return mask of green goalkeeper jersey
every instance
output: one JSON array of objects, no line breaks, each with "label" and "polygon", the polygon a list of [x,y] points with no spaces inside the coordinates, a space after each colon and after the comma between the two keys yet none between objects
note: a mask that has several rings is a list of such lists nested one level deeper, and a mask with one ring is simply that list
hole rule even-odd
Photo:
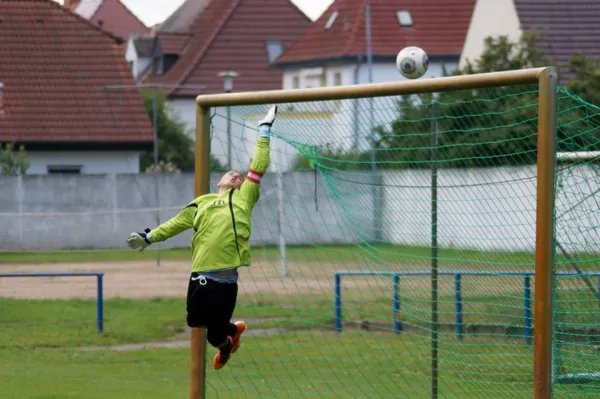
[{"label": "green goalkeeper jersey", "polygon": [[251,256],[249,242],[251,231],[251,217],[253,209],[260,196],[260,180],[268,168],[269,160],[269,139],[260,136],[257,141],[255,153],[247,176],[239,189],[229,189],[223,192],[206,194],[195,199],[174,217],[151,231],[152,242],[162,242],[192,227],[194,231],[191,242],[192,256],[192,272],[205,272],[251,265]]}]

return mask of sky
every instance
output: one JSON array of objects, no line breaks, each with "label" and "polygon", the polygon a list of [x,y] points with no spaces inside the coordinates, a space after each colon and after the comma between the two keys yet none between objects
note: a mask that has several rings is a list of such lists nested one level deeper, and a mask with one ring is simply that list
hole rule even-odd
[{"label": "sky", "polygon": [[[165,19],[182,4],[186,0],[120,0],[148,26],[152,26],[163,21]],[[314,20],[320,16],[334,0],[290,0],[295,4],[310,18]],[[58,3],[63,4],[63,0],[56,0]],[[91,1],[89,0],[81,0],[84,1]]]}]

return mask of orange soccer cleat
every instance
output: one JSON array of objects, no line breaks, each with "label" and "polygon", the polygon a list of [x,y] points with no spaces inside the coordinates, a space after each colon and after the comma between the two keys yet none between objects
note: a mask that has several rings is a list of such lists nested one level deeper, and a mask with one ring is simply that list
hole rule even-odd
[{"label": "orange soccer cleat", "polygon": [[240,339],[242,334],[245,330],[246,329],[246,325],[244,321],[239,321],[235,323],[234,323],[237,328],[237,332],[236,333],[232,338],[232,345],[233,345],[231,353],[235,353],[238,349],[240,346]]},{"label": "orange soccer cleat", "polygon": [[[221,352],[221,350],[219,350],[213,359],[213,368],[217,370],[218,370],[225,366],[229,359],[230,359],[231,355],[232,352],[226,353]],[[227,337],[231,343],[232,341],[231,337]]]}]

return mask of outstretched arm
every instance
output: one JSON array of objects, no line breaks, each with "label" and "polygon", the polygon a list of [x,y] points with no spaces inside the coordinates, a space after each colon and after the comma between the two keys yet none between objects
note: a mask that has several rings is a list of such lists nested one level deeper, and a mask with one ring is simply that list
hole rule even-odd
[{"label": "outstretched arm", "polygon": [[276,118],[278,107],[274,105],[268,112],[264,119],[259,122],[259,136],[256,143],[255,152],[247,176],[240,189],[241,194],[245,197],[252,206],[258,201],[260,194],[260,182],[263,176],[266,172],[268,168],[270,160],[270,130]]},{"label": "outstretched arm", "polygon": [[159,242],[164,241],[192,227],[194,215],[197,209],[196,203],[192,203],[182,210],[176,216],[152,230],[146,228],[144,232],[132,232],[126,241],[131,248],[141,252],[148,246],[155,242]]},{"label": "outstretched arm", "polygon": [[149,234],[149,239],[152,243],[157,242],[161,242],[179,234],[186,230],[192,228],[194,215],[197,209],[197,204],[193,203],[182,210],[175,216],[166,222],[153,229]]}]

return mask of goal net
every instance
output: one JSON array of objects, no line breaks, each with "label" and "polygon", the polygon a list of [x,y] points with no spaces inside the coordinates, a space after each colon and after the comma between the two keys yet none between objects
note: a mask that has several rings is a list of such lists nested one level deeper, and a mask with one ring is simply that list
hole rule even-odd
[{"label": "goal net", "polygon": [[[249,329],[242,346],[222,372],[207,368],[206,396],[246,398],[271,397],[470,397],[529,397],[533,396],[537,171],[539,84],[507,85],[474,89],[316,101],[280,103],[278,116],[272,130],[270,170],[262,180],[261,196],[252,216],[252,267],[241,269],[236,319],[245,319]],[[600,389],[591,378],[599,371],[600,315],[597,272],[600,253],[597,158],[571,159],[565,154],[557,161],[555,224],[554,392],[578,398],[596,397]],[[249,105],[216,106],[210,109],[211,152],[216,160],[211,164],[211,190],[226,169],[248,170],[257,136],[257,124],[272,103]],[[599,109],[559,87],[557,152],[570,154],[600,150]]]},{"label": "goal net", "polygon": [[[567,277],[558,276],[555,280],[555,295],[554,340],[555,360],[553,372],[555,381],[561,383],[578,384],[580,390],[590,391],[589,395],[598,394],[600,378],[600,370],[597,363],[600,340],[600,252],[600,153],[600,135],[598,131],[600,124],[600,110],[594,107],[586,106],[587,131],[573,130],[571,136],[577,144],[570,148],[574,151],[558,152],[557,159],[556,227],[557,231],[556,250],[560,257],[556,267],[569,272]],[[565,105],[564,113],[584,105],[575,99],[570,99]]]}]

